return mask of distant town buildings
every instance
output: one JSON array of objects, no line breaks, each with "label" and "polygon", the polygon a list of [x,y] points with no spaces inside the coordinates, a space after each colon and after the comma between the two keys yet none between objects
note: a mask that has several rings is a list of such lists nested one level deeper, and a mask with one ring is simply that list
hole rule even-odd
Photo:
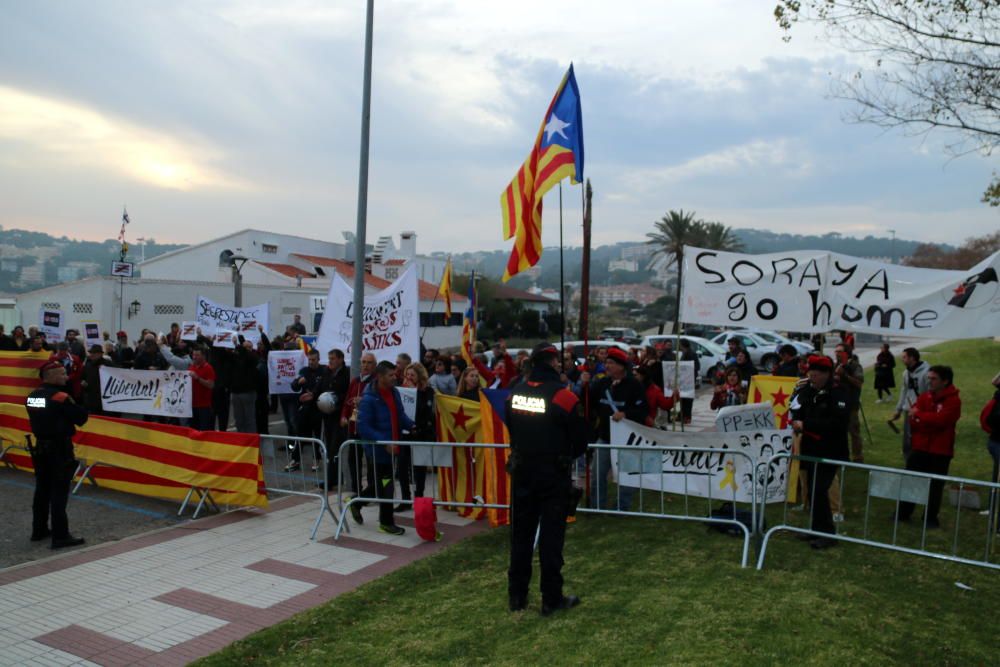
[{"label": "distant town buildings", "polygon": [[635,301],[644,307],[651,304],[661,297],[668,295],[667,291],[650,285],[638,284],[627,284],[625,285],[593,286],[590,290],[590,303],[603,306],[607,306],[617,302]]}]

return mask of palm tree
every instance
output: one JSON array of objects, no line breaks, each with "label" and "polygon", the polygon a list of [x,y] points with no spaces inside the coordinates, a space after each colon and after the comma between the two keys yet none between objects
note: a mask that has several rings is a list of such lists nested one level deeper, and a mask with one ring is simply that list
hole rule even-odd
[{"label": "palm tree", "polygon": [[679,333],[680,294],[681,288],[683,250],[685,245],[701,245],[705,239],[705,223],[696,219],[694,212],[685,213],[683,209],[676,211],[672,210],[658,221],[654,223],[654,232],[647,233],[648,244],[656,246],[653,256],[662,255],[677,265],[678,273],[678,278],[676,291],[674,333]]},{"label": "palm tree", "polygon": [[704,224],[704,236],[701,247],[708,249],[735,252],[741,252],[744,248],[742,241],[735,236],[732,229],[720,222],[708,222]]}]

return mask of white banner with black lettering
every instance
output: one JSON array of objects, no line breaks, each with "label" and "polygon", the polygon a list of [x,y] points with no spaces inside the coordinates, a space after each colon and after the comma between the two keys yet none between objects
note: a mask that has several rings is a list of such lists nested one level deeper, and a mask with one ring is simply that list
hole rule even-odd
[{"label": "white banner with black lettering", "polygon": [[188,372],[175,370],[163,371],[120,369],[102,365],[99,370],[100,375],[102,408],[108,411],[167,417],[188,418],[192,417],[192,380]]},{"label": "white banner with black lettering", "polygon": [[[413,359],[419,359],[419,300],[417,276],[415,266],[411,264],[397,280],[380,292],[365,296],[362,331],[363,351],[373,353],[378,361],[388,360],[394,362],[398,354],[405,352]],[[315,346],[323,355],[333,348],[342,349],[349,360],[351,354],[351,339],[354,308],[352,287],[338,275],[333,276]]]},{"label": "white banner with black lettering", "polygon": [[[733,433],[701,432],[673,432],[648,427],[626,420],[611,423],[611,442],[617,445],[692,448],[711,448],[719,453],[670,451],[666,452],[629,452],[625,450],[612,450],[613,471],[621,485],[715,499],[752,502],[755,475],[751,461],[765,462],[773,455],[791,452],[793,431],[762,430]],[[758,488],[767,488],[767,502],[784,502],[787,482],[787,459],[781,459],[766,470],[763,465],[756,473]],[[751,457],[733,456],[728,452],[741,452]]]},{"label": "white banner with black lettering", "polygon": [[961,271],[914,268],[821,251],[794,251],[756,255],[723,252],[687,246],[684,251],[680,318],[682,322],[815,333],[833,330],[847,330],[888,335],[950,339],[995,336],[1000,329],[1000,251],[970,269]]},{"label": "white banner with black lettering", "polygon": [[256,344],[261,340],[258,325],[267,328],[269,320],[269,303],[260,304],[252,306],[243,306],[238,308],[217,303],[205,297],[198,296],[196,304],[196,320],[204,336],[213,336],[219,331],[233,331]]},{"label": "white banner with black lettering", "polygon": [[267,356],[269,393],[273,395],[294,393],[290,384],[297,378],[300,370],[307,365],[308,360],[306,354],[300,350],[270,351]]}]

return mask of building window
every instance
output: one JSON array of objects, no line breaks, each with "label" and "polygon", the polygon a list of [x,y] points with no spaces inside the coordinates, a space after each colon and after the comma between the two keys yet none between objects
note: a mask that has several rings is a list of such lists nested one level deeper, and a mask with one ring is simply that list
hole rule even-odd
[{"label": "building window", "polygon": [[56,310],[60,309],[60,303],[56,302],[44,302],[40,305],[43,309],[52,310]]},{"label": "building window", "polygon": [[87,314],[93,314],[93,304],[89,303],[74,303],[72,307],[74,313]]},{"label": "building window", "polygon": [[183,315],[184,311],[184,306],[180,305],[158,304],[160,305],[154,305],[153,313],[157,315]]},{"label": "building window", "polygon": [[398,279],[399,275],[399,271],[398,267],[387,267],[385,270],[385,278],[388,280],[394,280]]},{"label": "building window", "polygon": [[265,254],[277,254],[278,246],[273,244],[262,244],[262,252]]}]

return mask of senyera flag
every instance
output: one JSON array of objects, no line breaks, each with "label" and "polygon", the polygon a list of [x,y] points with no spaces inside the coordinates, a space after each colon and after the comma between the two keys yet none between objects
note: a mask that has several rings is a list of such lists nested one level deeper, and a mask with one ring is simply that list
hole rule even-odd
[{"label": "senyera flag", "polygon": [[565,177],[570,177],[573,184],[582,183],[584,167],[584,149],[580,95],[571,63],[544,117],[531,152],[501,196],[504,239],[516,238],[503,278],[504,283],[515,275],[537,264],[542,254],[541,222],[543,195]]},{"label": "senyera flag", "polygon": [[0,402],[7,402],[23,404],[26,397],[41,384],[39,369],[44,362],[49,358],[51,353],[47,351],[33,352],[0,352]]},{"label": "senyera flag", "polygon": [[446,326],[451,318],[452,312],[451,290],[452,286],[452,262],[449,256],[438,290],[438,295],[443,298],[445,305],[445,324]]},{"label": "senyera flag", "polygon": [[[218,504],[267,507],[267,495],[263,483],[258,434],[206,431],[202,432],[183,427],[99,416],[92,416],[73,438],[75,455],[82,460],[107,464],[96,466],[91,472],[101,486],[143,496],[182,500],[192,486],[209,490]],[[31,427],[24,404],[0,402],[0,438],[22,444]],[[30,456],[10,451],[4,459],[23,469],[32,469]]]},{"label": "senyera flag", "polygon": [[470,275],[469,286],[468,305],[464,313],[461,347],[461,353],[462,357],[469,366],[473,364],[472,356],[474,343],[476,338],[476,308],[475,271]]}]

